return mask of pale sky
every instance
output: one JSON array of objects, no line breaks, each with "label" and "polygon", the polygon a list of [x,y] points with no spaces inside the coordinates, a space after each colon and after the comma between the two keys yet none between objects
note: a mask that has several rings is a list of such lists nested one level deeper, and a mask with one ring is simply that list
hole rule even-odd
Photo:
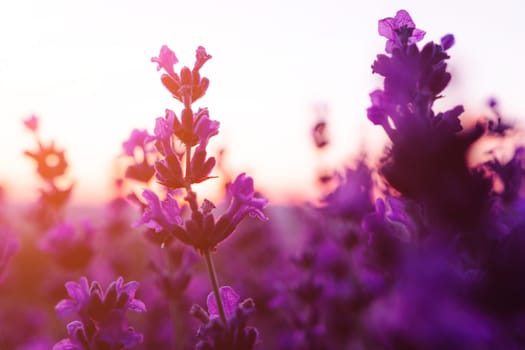
[{"label": "pale sky", "polygon": [[361,146],[377,142],[381,131],[371,126],[366,117],[368,94],[380,84],[378,77],[372,75],[370,67],[376,55],[383,51],[385,40],[377,35],[377,21],[403,8],[409,11],[417,26],[427,32],[425,40],[439,40],[444,34],[453,33],[456,38],[449,63],[453,76],[443,107],[463,103],[470,113],[484,113],[486,99],[493,95],[500,100],[502,110],[510,117],[525,120],[523,93],[525,52],[523,18],[525,7],[522,1],[395,1],[383,0],[353,1],[319,0],[286,1],[282,0],[249,1],[245,0],[211,1],[20,0],[0,2],[0,133],[0,182],[6,186],[10,197],[34,200],[38,186],[33,163],[22,155],[23,150],[34,147],[33,141],[22,125],[22,120],[34,113],[41,118],[43,140],[55,139],[57,144],[66,148],[71,168],[70,178],[76,180],[75,202],[108,200],[113,160],[133,128],[153,130],[155,118],[163,115],[165,107],[180,112],[181,106],[160,83],[160,76],[150,58],[157,55],[161,46],[166,43],[177,55],[181,65],[193,66],[195,49],[202,44],[213,57],[201,71],[211,82],[207,95],[196,103],[194,107],[208,107],[211,118],[221,122],[220,135],[211,141],[211,148],[227,147],[229,164],[234,172],[247,171],[270,196],[284,196],[307,192],[315,174],[315,154],[308,135],[315,118],[311,106],[322,101],[330,107],[329,129],[334,143],[327,164],[340,165],[359,151]]}]

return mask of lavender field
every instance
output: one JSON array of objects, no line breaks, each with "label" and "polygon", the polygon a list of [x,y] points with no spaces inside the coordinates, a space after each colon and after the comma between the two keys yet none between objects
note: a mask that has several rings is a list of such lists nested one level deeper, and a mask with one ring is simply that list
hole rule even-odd
[{"label": "lavender field", "polygon": [[[234,173],[209,146],[218,134],[243,131],[222,129],[221,120],[212,119],[214,105],[201,105],[202,96],[218,93],[211,86],[205,68],[214,63],[210,53],[197,43],[193,62],[179,62],[175,49],[165,45],[151,58],[152,74],[160,74],[159,91],[173,98],[163,117],[152,118],[150,128],[130,130],[119,151],[120,173],[114,174],[113,199],[98,206],[78,207],[70,203],[77,181],[69,175],[68,151],[61,146],[60,135],[48,140],[40,132],[46,118],[34,113],[19,121],[34,141],[22,156],[35,167],[32,176],[40,181],[33,202],[15,205],[2,193],[0,202],[0,350],[118,350],[122,349],[199,350],[300,350],[525,349],[525,237],[524,156],[522,126],[505,117],[505,106],[494,98],[487,97],[488,115],[472,116],[461,104],[442,111],[434,105],[448,98],[446,88],[454,77],[446,65],[454,59],[455,36],[447,33],[425,33],[424,23],[416,25],[408,12],[403,10],[379,20],[376,27],[386,46],[371,63],[370,79],[379,79],[381,87],[369,92],[370,106],[361,115],[388,139],[380,157],[348,150],[351,160],[337,171],[323,166],[321,159],[332,144],[329,121],[321,114],[311,129],[310,141],[320,161],[318,169],[303,169],[317,174],[316,200],[273,204],[248,173]],[[213,181],[221,184],[219,199],[207,199],[198,186]]]}]

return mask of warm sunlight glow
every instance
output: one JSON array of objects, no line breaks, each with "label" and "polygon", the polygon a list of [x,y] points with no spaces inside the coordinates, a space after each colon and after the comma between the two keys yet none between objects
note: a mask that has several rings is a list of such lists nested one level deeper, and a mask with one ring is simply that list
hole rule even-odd
[{"label": "warm sunlight glow", "polygon": [[[333,146],[324,162],[334,168],[351,156],[382,141],[372,135],[377,131],[367,122],[365,111],[369,103],[368,93],[378,84],[369,67],[376,53],[385,45],[377,35],[376,19],[397,10],[389,1],[374,1],[364,4],[336,1],[289,2],[271,1],[255,4],[239,1],[192,3],[122,1],[90,1],[81,4],[63,0],[41,1],[24,0],[0,5],[0,30],[5,33],[0,68],[0,110],[3,135],[0,139],[2,148],[0,180],[12,198],[34,200],[33,191],[39,184],[33,175],[33,164],[20,155],[33,145],[21,122],[33,113],[41,117],[41,135],[44,140],[54,140],[66,151],[71,179],[75,181],[74,199],[81,202],[100,202],[108,199],[113,178],[120,174],[115,161],[121,152],[122,143],[134,127],[152,131],[152,120],[176,105],[160,83],[156,67],[150,60],[164,43],[176,48],[180,62],[190,62],[196,45],[205,45],[214,58],[203,68],[203,73],[211,78],[210,94],[198,102],[200,107],[209,107],[211,117],[221,121],[220,135],[209,144],[212,150],[226,149],[225,162],[232,172],[249,171],[257,180],[258,185],[273,198],[282,200],[293,196],[314,197],[316,157],[309,131],[316,120],[314,105],[322,102],[329,106],[328,122]],[[477,3],[475,12],[466,4],[446,0],[431,8],[419,1],[406,1],[404,6],[425,25],[428,40],[438,40],[444,33],[442,18],[447,18],[447,30],[454,33],[458,43],[450,67],[456,74],[448,91],[450,104],[459,99],[467,100],[466,109],[474,113],[484,113],[486,98],[496,95],[510,116],[525,116],[519,88],[524,80],[521,64],[525,59],[524,47],[514,44],[523,38],[519,4],[511,1],[500,2],[496,11],[492,6]],[[200,13],[196,16],[173,16],[174,13]],[[496,23],[487,30],[486,22]]]}]

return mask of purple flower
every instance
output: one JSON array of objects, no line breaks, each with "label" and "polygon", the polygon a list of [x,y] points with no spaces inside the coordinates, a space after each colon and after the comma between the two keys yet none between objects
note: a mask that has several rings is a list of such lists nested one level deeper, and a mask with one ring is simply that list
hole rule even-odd
[{"label": "purple flower", "polygon": [[137,148],[145,150],[145,143],[150,137],[149,133],[145,130],[132,129],[133,130],[128,140],[127,140],[122,144],[125,154],[129,156],[133,157]]},{"label": "purple flower", "polygon": [[167,187],[172,190],[179,188],[185,188],[187,184],[185,179],[180,161],[177,155],[173,154],[166,157],[167,158],[155,162],[154,168],[156,177],[159,183]]},{"label": "purple flower", "polygon": [[19,241],[15,239],[9,229],[0,226],[0,284],[7,274],[7,268],[12,255],[16,253],[19,249],[20,245]]},{"label": "purple flower", "polygon": [[364,161],[360,161],[355,169],[347,168],[344,176],[338,173],[336,175],[339,183],[337,188],[322,199],[324,204],[323,211],[331,215],[346,217],[354,217],[359,218],[373,209],[372,200],[373,180],[372,182],[371,171]]},{"label": "purple flower", "polygon": [[158,63],[157,71],[164,69],[170,76],[179,78],[174,71],[174,65],[179,62],[174,52],[165,45],[163,45],[160,50],[159,57],[152,57],[150,62],[154,62]]},{"label": "purple flower", "polygon": [[208,143],[209,139],[213,136],[217,135],[220,124],[218,121],[210,120],[208,110],[207,108],[199,108],[199,109],[195,116],[194,127],[194,133],[198,136],[199,140],[199,147],[205,149]]},{"label": "purple flower", "polygon": [[232,195],[232,200],[225,216],[231,217],[233,223],[236,225],[248,214],[253,217],[255,217],[263,221],[269,220],[261,210],[268,204],[268,199],[261,197],[255,195],[253,179],[250,177],[245,175],[245,173],[241,173],[228,187],[228,192]]},{"label": "purple flower", "polygon": [[66,268],[76,269],[85,267],[89,262],[93,254],[92,239],[94,229],[89,221],[83,221],[79,228],[68,222],[62,222],[54,226],[47,231],[44,236],[39,242],[39,247],[44,251],[53,254],[53,256],[60,265]]},{"label": "purple flower", "polygon": [[444,50],[446,51],[447,50],[453,46],[455,42],[455,39],[453,35],[452,34],[448,34],[441,38],[440,42],[443,49]]},{"label": "purple flower", "polygon": [[174,135],[174,123],[177,118],[175,114],[172,110],[166,109],[164,118],[160,117],[156,119],[154,130],[154,138],[156,142],[156,148],[162,155],[167,156],[175,153],[172,147],[172,138]]},{"label": "purple flower", "polygon": [[[229,320],[235,315],[235,311],[239,303],[240,297],[231,286],[221,286],[219,290],[226,318]],[[219,318],[219,311],[214,293],[210,292],[207,298],[207,304],[208,312],[210,319]]]},{"label": "purple flower", "polygon": [[115,321],[107,328],[103,328],[101,331],[90,327],[86,327],[82,322],[78,321],[70,322],[67,326],[67,331],[69,338],[63,339],[54,345],[52,350],[82,350],[103,349],[116,350],[132,348],[143,341],[143,335],[135,332],[133,328],[127,326],[127,322],[120,314],[116,314]]},{"label": "purple flower", "polygon": [[379,20],[378,27],[379,34],[387,38],[386,49],[385,47],[386,52],[391,53],[395,47],[396,48],[413,44],[423,39],[425,35],[425,32],[415,27],[415,25],[407,11],[403,10],[399,10],[394,18],[390,17]]},{"label": "purple flower", "polygon": [[166,234],[182,224],[181,210],[176,199],[174,199],[170,193],[168,193],[165,200],[161,201],[153,191],[145,189],[142,194],[147,203],[147,208],[143,213],[142,218],[134,224],[134,228],[143,225],[153,230],[157,233],[162,233]]},{"label": "purple flower", "polygon": [[196,51],[196,61],[194,66],[194,70],[198,70],[203,66],[205,62],[209,60],[212,56],[208,54],[203,46],[199,46]]},{"label": "purple flower", "polygon": [[29,117],[29,118],[24,120],[23,122],[25,127],[30,130],[30,131],[35,132],[38,130],[38,117],[34,114]]},{"label": "purple flower", "polygon": [[77,312],[83,319],[89,318],[99,320],[110,313],[113,309],[124,311],[128,310],[136,312],[143,312],[147,309],[142,301],[135,298],[135,293],[139,286],[138,282],[133,281],[123,284],[123,278],[121,277],[111,283],[104,292],[97,281],[92,281],[90,285],[86,277],[81,277],[79,283],[72,281],[66,282],[65,286],[70,299],[63,299],[56,305],[55,309],[59,317],[63,317],[73,312]]}]

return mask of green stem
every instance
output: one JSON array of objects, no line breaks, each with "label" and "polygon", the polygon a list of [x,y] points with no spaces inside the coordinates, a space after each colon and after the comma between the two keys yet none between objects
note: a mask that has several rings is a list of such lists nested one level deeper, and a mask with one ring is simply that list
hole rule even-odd
[{"label": "green stem", "polygon": [[203,253],[206,260],[208,270],[213,290],[219,312],[220,317],[222,322],[226,326],[227,322],[225,313],[224,308],[220,294],[218,281],[217,276],[212,259],[210,253],[209,249],[205,249]]}]

